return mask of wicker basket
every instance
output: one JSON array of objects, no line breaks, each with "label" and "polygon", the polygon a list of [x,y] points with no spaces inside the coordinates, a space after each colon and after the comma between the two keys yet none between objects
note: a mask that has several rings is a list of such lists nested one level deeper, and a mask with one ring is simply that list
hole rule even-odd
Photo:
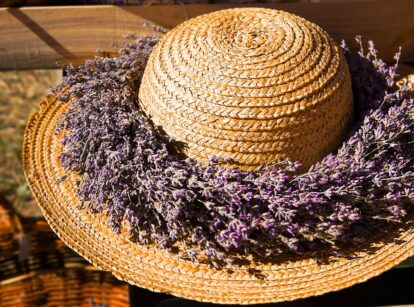
[{"label": "wicker basket", "polygon": [[10,203],[7,202],[5,198],[0,195],[0,260],[6,258],[11,257],[9,256],[17,254],[19,247],[18,240],[20,235],[22,231],[20,222],[18,217],[14,213],[13,209]]},{"label": "wicker basket", "polygon": [[24,219],[17,216],[11,206],[3,200],[0,204],[0,246],[5,247],[0,250],[1,254],[0,265],[0,306],[88,306],[92,303],[118,307],[129,306],[129,301],[127,285],[115,279],[110,273],[97,270],[91,266],[82,258],[67,247],[63,243],[52,231],[46,222],[42,219]]}]

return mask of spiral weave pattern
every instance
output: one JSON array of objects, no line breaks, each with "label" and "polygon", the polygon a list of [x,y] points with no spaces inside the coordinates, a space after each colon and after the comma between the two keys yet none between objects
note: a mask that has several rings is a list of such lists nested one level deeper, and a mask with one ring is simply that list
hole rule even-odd
[{"label": "spiral weave pattern", "polygon": [[289,158],[303,163],[304,167],[308,167],[338,146],[352,116],[352,95],[349,72],[345,60],[338,47],[326,33],[316,25],[294,15],[281,11],[257,8],[243,8],[226,10],[200,16],[183,23],[164,36],[151,55],[145,71],[139,92],[140,103],[148,116],[169,135],[185,145],[182,150],[188,156],[203,161],[215,156],[229,157],[243,169],[252,170],[258,166]]}]

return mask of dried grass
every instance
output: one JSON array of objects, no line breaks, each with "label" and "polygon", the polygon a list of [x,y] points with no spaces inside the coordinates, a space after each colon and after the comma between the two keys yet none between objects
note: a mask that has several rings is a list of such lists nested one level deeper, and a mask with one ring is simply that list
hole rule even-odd
[{"label": "dried grass", "polygon": [[36,70],[32,71],[16,71],[0,72],[0,193],[6,196],[8,200],[12,203],[19,213],[25,216],[40,216],[41,214],[26,183],[21,164],[21,149],[24,129],[28,118],[30,114],[38,110],[39,103],[44,97],[52,86],[61,80],[62,74],[62,70]]}]

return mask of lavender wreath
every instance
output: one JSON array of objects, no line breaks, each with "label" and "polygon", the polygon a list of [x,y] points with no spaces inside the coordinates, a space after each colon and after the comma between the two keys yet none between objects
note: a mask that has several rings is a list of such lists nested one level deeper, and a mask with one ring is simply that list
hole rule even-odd
[{"label": "lavender wreath", "polygon": [[56,87],[55,93],[67,90],[59,96],[60,103],[70,103],[69,110],[62,117],[55,131],[65,131],[63,141],[64,149],[59,158],[66,171],[79,173],[78,193],[81,201],[79,207],[94,212],[107,212],[113,231],[120,232],[122,221],[127,221],[132,240],[142,244],[156,243],[159,247],[172,249],[180,242],[180,256],[195,262],[202,260],[217,266],[232,262],[244,255],[258,257],[307,256],[320,257],[343,254],[346,246],[356,247],[375,234],[385,235],[390,226],[402,223],[411,209],[414,196],[414,129],[414,99],[407,87],[395,88],[396,71],[400,52],[395,55],[396,65],[389,66],[379,59],[373,43],[369,41],[367,53],[363,51],[361,39],[357,37],[362,49],[355,55],[342,45],[351,72],[356,115],[356,121],[352,131],[339,149],[314,165],[306,173],[296,174],[301,163],[286,161],[260,167],[254,173],[219,166],[220,158],[213,158],[206,167],[192,159],[182,159],[169,150],[173,140],[159,131],[143,113],[137,100],[137,92],[149,54],[158,41],[158,36],[136,37],[136,41],[121,48],[119,57],[113,58],[98,57],[78,67],[68,66],[63,83]]}]

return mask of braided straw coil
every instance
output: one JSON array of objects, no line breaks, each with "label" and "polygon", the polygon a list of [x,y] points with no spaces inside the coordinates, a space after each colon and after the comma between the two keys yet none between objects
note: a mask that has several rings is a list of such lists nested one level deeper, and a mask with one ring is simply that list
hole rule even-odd
[{"label": "braided straw coil", "polygon": [[339,146],[352,114],[352,92],[348,68],[345,60],[338,47],[322,28],[297,16],[281,11],[256,8],[244,8],[219,11],[192,19],[181,24],[163,37],[150,56],[139,91],[140,102],[148,117],[178,142],[185,145],[181,151],[187,156],[203,161],[214,156],[229,157],[243,169],[251,170],[261,165],[289,158],[294,161],[301,161],[305,169]]}]

